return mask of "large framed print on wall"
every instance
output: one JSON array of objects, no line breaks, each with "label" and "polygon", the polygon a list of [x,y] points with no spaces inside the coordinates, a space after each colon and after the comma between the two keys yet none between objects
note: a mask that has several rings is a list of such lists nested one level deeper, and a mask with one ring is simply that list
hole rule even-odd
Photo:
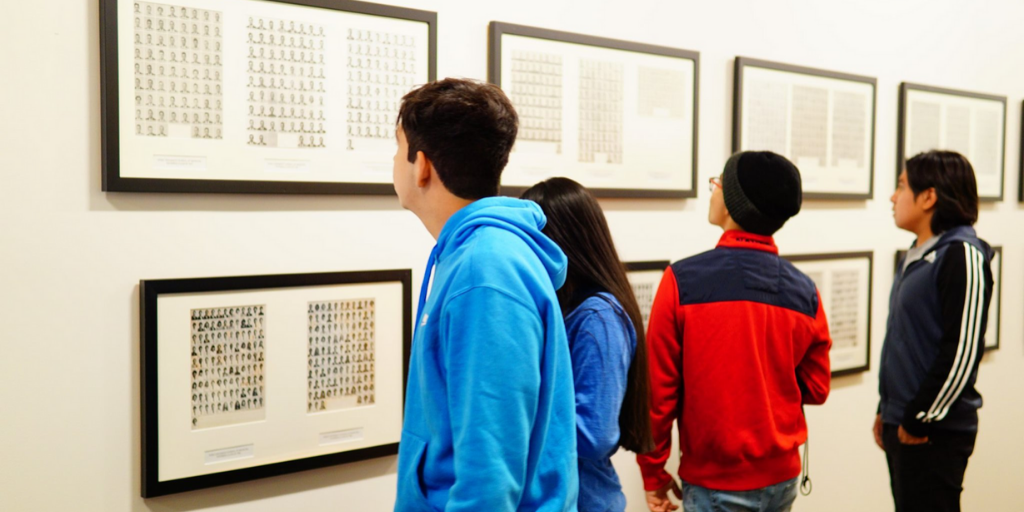
[{"label": "large framed print on wall", "polygon": [[327,273],[184,279],[145,280],[140,283],[141,319],[141,372],[142,496],[147,498],[395,454],[401,434],[405,383],[411,338],[411,270],[387,270]]},{"label": "large framed print on wall", "polygon": [[1007,97],[941,88],[904,82],[900,86],[897,152],[897,178],[904,168],[906,160],[921,152],[935,149],[956,151],[965,156],[971,163],[976,175],[979,199],[983,201],[998,201],[1003,199]]},{"label": "large framed print on wall", "polygon": [[519,134],[502,178],[503,194],[516,195],[535,183],[554,176],[564,176],[579,181],[599,197],[642,197],[687,198],[696,196],[696,185],[699,53],[691,51],[491,21],[488,80],[500,86],[510,98],[520,118]]},{"label": "large framed print on wall", "polygon": [[830,358],[833,376],[838,376],[868,371],[870,367],[870,345],[873,257],[873,252],[851,252],[847,253],[819,254],[784,256],[798,269],[813,280],[818,289],[828,322],[832,343]]},{"label": "large framed print on wall", "polygon": [[346,0],[224,0],[212,3],[199,0],[101,0],[101,63],[103,191],[122,192],[294,193],[303,194],[392,194],[392,159],[396,146],[394,128],[401,97],[416,86],[436,78],[436,13]]},{"label": "large framed print on wall", "polygon": [[[1000,327],[1001,309],[1002,254],[1003,250],[1001,246],[993,246],[994,255],[991,261],[991,266],[994,282],[984,340],[984,349],[989,350],[999,349],[1000,345],[1000,337],[1001,331]],[[894,274],[899,275],[901,271],[901,265],[907,254],[907,250],[898,250],[896,254]]]},{"label": "large framed print on wall", "polygon": [[735,60],[732,148],[734,152],[746,150],[771,151],[786,157],[798,167],[801,173],[804,197],[810,199],[859,200],[873,198],[874,142],[877,78],[868,77],[741,57]]},{"label": "large framed print on wall", "polygon": [[662,277],[666,269],[671,263],[667,260],[662,261],[650,261],[628,262],[624,263],[627,271],[627,276],[640,309],[644,332],[646,332],[649,323],[649,319],[655,296]]}]

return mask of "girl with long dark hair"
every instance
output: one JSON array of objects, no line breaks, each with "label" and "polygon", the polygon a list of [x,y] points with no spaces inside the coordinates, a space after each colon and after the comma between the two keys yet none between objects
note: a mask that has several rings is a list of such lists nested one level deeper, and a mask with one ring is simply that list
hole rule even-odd
[{"label": "girl with long dark hair", "polygon": [[649,409],[649,381],[645,338],[641,313],[614,245],[604,214],[594,197],[580,184],[567,178],[553,178],[532,186],[521,197],[539,203],[548,219],[543,232],[561,248],[568,258],[569,263],[566,283],[557,293],[564,317],[570,346],[575,386],[580,495],[578,505],[580,512],[620,512],[625,510],[625,500],[619,480],[610,459],[620,446],[636,453],[644,453],[652,448]]}]

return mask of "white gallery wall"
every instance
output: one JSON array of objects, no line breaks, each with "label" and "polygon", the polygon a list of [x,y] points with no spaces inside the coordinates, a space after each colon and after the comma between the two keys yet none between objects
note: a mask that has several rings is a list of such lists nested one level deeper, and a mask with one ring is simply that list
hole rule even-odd
[{"label": "white gallery wall", "polygon": [[[99,22],[98,0],[2,1],[0,11],[0,221],[0,510],[101,512],[154,511],[388,511],[393,507],[396,459],[392,457],[149,500],[140,499],[138,281],[144,279],[397,268],[412,268],[417,289],[433,241],[413,215],[400,209],[395,197],[309,197],[101,193]],[[439,12],[439,76],[486,77],[488,21],[498,20],[701,51],[698,198],[691,200],[602,200],[624,260],[678,259],[713,247],[720,232],[706,223],[706,179],[718,175],[730,149],[733,56],[740,55],[878,77],[874,201],[809,202],[776,238],[784,254],[874,250],[871,372],[836,379],[827,405],[809,409],[813,495],[797,500],[796,511],[891,511],[885,461],[869,434],[877,399],[877,372],[895,250],[909,246],[912,236],[893,227],[889,199],[895,174],[898,83],[904,81],[1008,95],[1005,200],[983,206],[978,229],[984,239],[1004,247],[1002,347],[984,358],[978,384],[985,399],[976,451],[966,474],[965,510],[1018,511],[1024,501],[1024,440],[1018,427],[1024,422],[1024,239],[1024,206],[1017,203],[1021,102],[1024,96],[1023,2],[944,0],[829,2],[810,0],[733,1],[401,0],[400,5]],[[633,511],[646,511],[639,475],[630,454],[615,457]]]}]

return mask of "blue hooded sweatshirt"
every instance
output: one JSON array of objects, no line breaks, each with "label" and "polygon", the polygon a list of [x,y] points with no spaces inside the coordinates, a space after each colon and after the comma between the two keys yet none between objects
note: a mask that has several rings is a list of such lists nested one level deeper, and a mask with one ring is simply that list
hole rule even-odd
[{"label": "blue hooded sweatshirt", "polygon": [[412,348],[406,396],[404,423],[399,453],[396,512],[519,511],[576,512],[578,484],[573,372],[563,319],[555,292],[566,280],[567,258],[557,245],[540,232],[547,221],[539,206],[529,201],[494,197],[479,200],[458,211],[447,221],[430,256],[418,304],[418,318]]}]

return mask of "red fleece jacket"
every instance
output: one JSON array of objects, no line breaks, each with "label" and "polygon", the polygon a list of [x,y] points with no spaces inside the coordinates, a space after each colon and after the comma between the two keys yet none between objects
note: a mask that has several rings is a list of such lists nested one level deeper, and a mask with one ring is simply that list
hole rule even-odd
[{"label": "red fleece jacket", "polygon": [[826,317],[815,284],[779,255],[772,238],[736,231],[725,232],[716,249],[678,262],[666,269],[654,301],[647,336],[652,392],[652,426],[656,449],[637,457],[647,491],[663,487],[671,478],[664,466],[670,454],[672,423],[679,420],[681,454],[679,475],[685,482],[712,489],[734,491],[758,489],[794,478],[800,474],[799,446],[805,442],[808,434],[801,404],[822,404],[830,390],[829,351],[831,344]]}]

